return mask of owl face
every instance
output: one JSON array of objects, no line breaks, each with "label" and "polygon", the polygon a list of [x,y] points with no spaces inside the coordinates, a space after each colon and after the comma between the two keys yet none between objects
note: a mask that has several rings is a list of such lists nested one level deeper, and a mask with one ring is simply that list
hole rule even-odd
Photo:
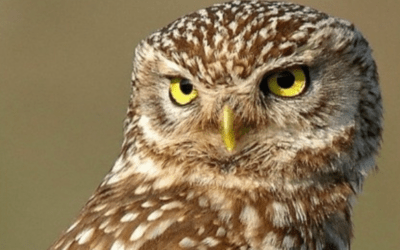
[{"label": "owl face", "polygon": [[[200,176],[211,171],[216,175],[234,176],[247,179],[251,182],[267,183],[306,180],[327,171],[350,171],[341,163],[345,161],[355,165],[360,154],[372,154],[379,143],[381,106],[369,107],[373,112],[363,113],[368,97],[380,99],[375,65],[368,44],[359,32],[349,23],[305,7],[286,3],[253,1],[249,2],[235,2],[218,5],[184,16],[143,40],[136,50],[133,74],[133,105],[138,115],[137,125],[141,132],[137,139],[149,146],[156,155],[163,155],[163,165],[170,165],[169,161],[196,166],[182,171],[186,174]],[[375,138],[362,136],[365,131],[374,132]],[[359,167],[371,168],[374,163],[370,162]],[[365,144],[370,145],[369,150],[365,150]]]}]

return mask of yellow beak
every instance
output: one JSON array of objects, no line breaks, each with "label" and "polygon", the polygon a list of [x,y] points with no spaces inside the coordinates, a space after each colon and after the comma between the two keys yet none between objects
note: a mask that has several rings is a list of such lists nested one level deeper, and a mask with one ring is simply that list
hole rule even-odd
[{"label": "yellow beak", "polygon": [[236,145],[235,140],[235,136],[233,126],[234,118],[234,114],[232,110],[230,109],[228,105],[225,105],[223,109],[223,118],[221,132],[222,138],[227,149],[230,152],[234,149]]}]

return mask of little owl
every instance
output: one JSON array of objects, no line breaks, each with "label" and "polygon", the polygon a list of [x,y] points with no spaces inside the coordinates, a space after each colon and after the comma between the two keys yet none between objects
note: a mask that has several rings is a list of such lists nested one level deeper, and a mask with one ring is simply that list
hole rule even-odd
[{"label": "little owl", "polygon": [[124,126],[124,139],[121,153],[115,164],[73,223],[50,248],[51,250],[94,249],[103,250],[220,249],[229,250],[339,250],[350,249],[352,234],[352,206],[367,174],[376,167],[374,159],[380,146],[382,127],[382,106],[377,71],[368,43],[358,30],[349,22],[300,5],[283,2],[251,1],[235,1],[215,5],[184,16],[152,34],[137,46],[133,65],[132,93]]}]

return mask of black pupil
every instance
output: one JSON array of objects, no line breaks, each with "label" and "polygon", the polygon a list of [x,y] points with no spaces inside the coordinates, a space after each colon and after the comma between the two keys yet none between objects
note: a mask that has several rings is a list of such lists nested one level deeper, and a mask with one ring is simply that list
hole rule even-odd
[{"label": "black pupil", "polygon": [[278,85],[282,88],[289,88],[293,86],[295,79],[293,75],[290,72],[286,71],[281,73],[280,73],[278,77],[277,76],[277,81]]},{"label": "black pupil", "polygon": [[193,87],[189,80],[185,79],[182,79],[180,83],[180,88],[183,93],[187,95],[191,93],[193,89]]}]

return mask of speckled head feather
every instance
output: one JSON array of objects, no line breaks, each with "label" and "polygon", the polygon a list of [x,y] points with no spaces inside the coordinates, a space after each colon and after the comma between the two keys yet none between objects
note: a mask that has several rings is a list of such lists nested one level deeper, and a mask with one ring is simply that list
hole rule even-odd
[{"label": "speckled head feather", "polygon": [[[262,250],[295,249],[308,250],[349,249],[352,235],[351,213],[353,200],[360,191],[365,177],[370,170],[375,168],[374,158],[379,148],[382,128],[382,106],[376,66],[367,42],[353,24],[310,8],[290,3],[259,1],[236,1],[215,5],[182,17],[144,39],[136,49],[132,78],[133,92],[124,129],[125,136],[121,154],[114,166],[73,224],[50,249],[243,249]],[[171,91],[172,84],[184,78],[186,86],[178,85],[182,91],[196,91],[189,103],[179,104]],[[278,79],[278,89],[286,89],[285,80],[293,83],[305,85],[293,96],[281,96],[271,88],[272,79]],[[234,145],[227,151],[226,140],[221,134],[225,126],[231,129]],[[228,126],[224,109],[232,113]],[[298,80],[295,70],[305,76]]]}]

